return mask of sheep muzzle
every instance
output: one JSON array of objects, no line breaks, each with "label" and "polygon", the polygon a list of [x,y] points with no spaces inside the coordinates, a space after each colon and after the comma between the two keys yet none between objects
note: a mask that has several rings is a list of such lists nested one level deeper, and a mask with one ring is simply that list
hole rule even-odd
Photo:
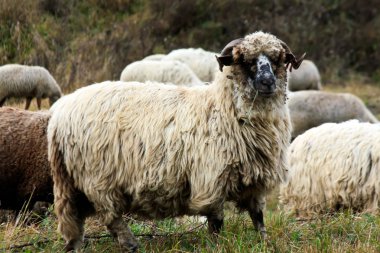
[{"label": "sheep muzzle", "polygon": [[274,94],[276,89],[276,78],[273,72],[270,61],[266,56],[262,55],[260,55],[258,59],[256,64],[257,66],[257,72],[254,78],[253,87],[257,90],[259,94],[265,96],[269,96]]}]

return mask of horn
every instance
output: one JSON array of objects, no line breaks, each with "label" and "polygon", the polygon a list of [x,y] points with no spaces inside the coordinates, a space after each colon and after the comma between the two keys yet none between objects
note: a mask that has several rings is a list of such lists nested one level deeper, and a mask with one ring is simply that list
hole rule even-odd
[{"label": "horn", "polygon": [[287,44],[281,41],[281,44],[282,46],[285,50],[285,56],[286,70],[290,64],[290,68],[289,71],[291,72],[293,68],[296,69],[298,69],[304,59],[306,55],[306,53],[305,53],[300,57],[297,59],[294,55],[290,49],[287,45]]},{"label": "horn", "polygon": [[232,51],[235,46],[239,44],[243,41],[243,38],[238,38],[240,39],[236,39],[228,43],[223,49],[220,56],[215,56],[219,64],[219,68],[222,73],[223,67],[224,66],[229,66],[233,64],[233,62]]}]

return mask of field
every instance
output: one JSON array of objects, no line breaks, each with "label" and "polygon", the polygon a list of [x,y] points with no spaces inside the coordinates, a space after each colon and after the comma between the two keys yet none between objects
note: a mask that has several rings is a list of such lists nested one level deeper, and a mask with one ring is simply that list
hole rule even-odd
[{"label": "field", "polygon": [[[311,1],[290,0],[286,1],[208,0],[187,1],[169,0],[119,0],[115,1],[95,0],[0,0],[0,65],[15,63],[44,66],[50,71],[66,94],[84,85],[105,80],[118,80],[121,72],[127,64],[151,54],[167,53],[176,48],[199,47],[219,53],[227,42],[258,30],[266,31],[274,34],[288,44],[296,55],[307,52],[307,58],[313,60],[320,69],[325,90],[336,92],[350,92],[360,97],[371,111],[380,119],[380,55],[378,51],[380,43],[380,8],[377,0]],[[137,236],[140,246],[139,252],[322,252],[380,252],[380,215],[356,214],[349,211],[307,220],[303,220],[282,212],[277,200],[278,191],[274,191],[268,198],[265,220],[269,238],[265,241],[261,240],[247,214],[238,214],[230,210],[226,211],[225,226],[220,236],[215,238],[207,234],[207,224],[191,221],[179,222],[173,219],[158,221],[130,221],[132,230]],[[56,231],[57,223],[51,207],[47,216],[34,225],[26,225],[29,214],[20,215],[15,223],[0,221],[0,252],[61,252],[65,243]],[[119,252],[117,245],[103,226],[94,217],[86,221],[85,241],[81,252]],[[24,108],[25,101],[11,99],[4,105]],[[36,101],[33,99],[30,110],[36,110]],[[43,103],[43,109],[49,108],[46,99]]]},{"label": "field", "polygon": [[[270,197],[265,219],[269,237],[265,242],[261,240],[259,234],[255,231],[247,214],[238,214],[232,211],[225,211],[226,216],[224,229],[218,238],[211,237],[207,232],[206,224],[194,221],[179,221],[172,219],[154,222],[130,220],[131,228],[139,240],[140,248],[139,252],[286,252],[380,252],[380,217],[368,214],[356,215],[349,211],[307,220],[297,219],[278,210],[275,192]],[[0,252],[6,251],[13,252],[61,252],[65,244],[56,231],[56,218],[51,214],[39,223],[31,226],[24,226],[21,219],[18,224],[5,223],[0,226]],[[81,252],[120,252],[117,245],[104,228],[93,218],[87,219],[85,234],[85,242]]]},{"label": "field", "polygon": [[[277,200],[278,191],[274,191],[268,198],[265,220],[269,236],[266,241],[262,241],[259,234],[254,230],[251,220],[247,214],[239,214],[229,209],[224,212],[226,216],[224,229],[219,237],[215,238],[207,234],[207,224],[191,220],[181,220],[169,219],[161,221],[142,221],[130,220],[131,228],[139,240],[140,248],[138,252],[279,252],[380,252],[380,216],[368,214],[354,214],[350,210],[332,215],[328,215],[308,220],[298,219],[290,214],[282,212]],[[21,216],[16,223],[3,222],[0,226],[0,252],[61,252],[65,243],[56,231],[57,223],[51,209],[49,215],[36,224],[28,226],[23,223],[26,223],[27,215]],[[350,81],[341,85],[329,84],[325,85],[326,90],[337,92],[350,92],[360,97],[376,116],[380,119],[380,86],[376,84],[366,84],[359,81]],[[86,221],[85,242],[82,248],[83,252],[119,252],[117,245],[103,226],[99,224],[95,218],[91,218]],[[24,101],[10,101],[8,105],[24,108]],[[36,102],[32,101],[32,110],[36,110]],[[47,101],[43,101],[44,108],[48,107]]]}]

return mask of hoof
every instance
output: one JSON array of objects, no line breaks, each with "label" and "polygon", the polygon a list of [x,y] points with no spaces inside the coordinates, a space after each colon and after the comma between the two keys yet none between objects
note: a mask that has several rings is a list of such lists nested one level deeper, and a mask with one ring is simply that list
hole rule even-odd
[{"label": "hoof", "polygon": [[129,242],[127,243],[126,243],[122,245],[121,246],[123,250],[123,252],[133,253],[137,252],[138,248],[138,243],[136,242]]},{"label": "hoof", "polygon": [[80,247],[81,242],[77,240],[69,240],[71,241],[67,242],[64,248],[64,251],[67,252],[72,252],[76,250],[76,249]]}]

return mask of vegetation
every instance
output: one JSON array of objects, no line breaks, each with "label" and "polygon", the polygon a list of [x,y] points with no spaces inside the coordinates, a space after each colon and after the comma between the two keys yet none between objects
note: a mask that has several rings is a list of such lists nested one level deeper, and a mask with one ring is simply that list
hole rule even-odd
[{"label": "vegetation", "polygon": [[268,1],[226,0],[211,1],[207,0],[186,1],[176,0],[114,0],[110,1],[100,0],[1,0],[0,7],[0,65],[12,62],[41,65],[50,70],[67,93],[78,87],[105,80],[118,79],[123,68],[129,63],[152,53],[166,53],[173,49],[183,47],[199,47],[218,52],[231,40],[258,30],[268,31],[283,39],[298,55],[306,51],[309,59],[314,60],[322,71],[324,82],[344,82],[350,72],[358,73],[365,77],[366,81],[380,81],[380,55],[377,51],[380,44],[380,11],[375,0],[354,1],[356,0],[310,1],[290,0],[286,1],[272,0]]},{"label": "vegetation", "polygon": [[[17,63],[46,66],[67,93],[79,87],[104,80],[118,80],[122,70],[128,63],[153,53],[166,53],[173,49],[181,47],[200,47],[217,52],[229,41],[260,29],[273,33],[286,42],[298,56],[306,50],[309,59],[313,59],[321,70],[325,90],[352,93],[361,97],[369,108],[380,118],[380,55],[377,51],[380,44],[380,11],[376,0],[354,0],[312,1],[290,0],[286,1],[272,0],[220,0],[216,1],[204,0],[185,1],[177,0],[38,0],[34,1],[20,0],[0,0],[0,64]],[[247,214],[240,215],[228,210],[224,230],[217,239],[207,234],[207,228],[203,223],[181,222],[171,219],[156,222],[131,220],[132,231],[139,236],[140,252],[356,252],[380,252],[380,219],[379,215],[357,214],[348,211],[309,220],[298,220],[290,214],[284,214],[278,206],[276,191],[270,197],[265,219],[269,237],[268,241],[261,241],[259,234],[255,232]],[[51,213],[37,224],[26,226],[27,214],[21,216],[16,223],[0,223],[0,252],[61,252],[65,244],[56,231],[56,217]],[[117,245],[95,218],[90,218],[86,224],[84,252],[118,252]],[[24,102],[13,101],[13,106],[24,108]],[[48,108],[47,101],[43,101],[43,107]],[[34,100],[31,108],[36,109]]]},{"label": "vegetation", "polygon": [[[262,241],[259,234],[253,228],[252,222],[247,214],[238,214],[230,210],[226,211],[227,216],[224,229],[218,238],[214,238],[207,233],[207,225],[202,223],[189,220],[182,220],[168,219],[161,221],[143,221],[130,220],[132,230],[139,240],[140,248],[139,252],[229,252],[362,252],[380,252],[380,217],[369,214],[358,215],[348,211],[309,220],[297,219],[278,210],[275,192],[271,197],[265,217],[269,240]],[[30,226],[23,225],[22,220],[17,224],[7,223],[0,225],[0,251],[29,252],[59,252],[63,250],[64,242],[56,231],[57,222],[54,216],[50,215],[38,224]],[[89,218],[86,224],[85,235],[86,239],[83,248],[83,252],[120,252],[116,242],[110,236],[104,227],[99,224],[95,218]]]}]

